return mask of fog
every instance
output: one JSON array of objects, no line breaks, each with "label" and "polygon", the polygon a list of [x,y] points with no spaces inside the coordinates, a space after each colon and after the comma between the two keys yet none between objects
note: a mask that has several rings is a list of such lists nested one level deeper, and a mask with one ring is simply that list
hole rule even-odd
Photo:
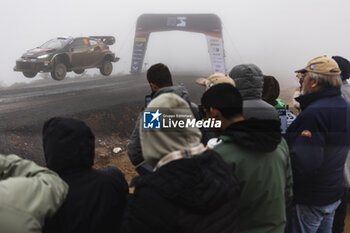
[{"label": "fog", "polygon": [[[194,1],[184,0],[171,1],[165,0],[131,0],[125,1],[101,0],[97,1],[83,0],[62,0],[58,1],[50,0],[14,0],[2,2],[0,9],[1,34],[0,73],[0,86],[7,86],[17,82],[27,82],[41,78],[39,75],[32,79],[27,79],[19,72],[14,72],[15,61],[27,50],[39,46],[51,38],[62,36],[114,35],[118,41],[110,49],[122,59],[115,64],[113,74],[127,74],[130,69],[132,49],[137,17],[145,13],[214,13],[222,20],[225,52],[225,60],[227,72],[235,65],[243,63],[253,63],[259,66],[265,74],[274,75],[280,82],[283,87],[295,85],[294,70],[304,67],[311,58],[321,55],[339,55],[350,58],[349,31],[350,0],[250,0],[198,0]],[[202,76],[210,75],[211,71],[207,45],[203,34],[174,31],[151,33],[145,59],[145,69],[156,62],[162,62],[168,65],[173,73],[187,73]],[[69,72],[70,78],[75,76]],[[93,74],[94,70],[88,73]]]}]

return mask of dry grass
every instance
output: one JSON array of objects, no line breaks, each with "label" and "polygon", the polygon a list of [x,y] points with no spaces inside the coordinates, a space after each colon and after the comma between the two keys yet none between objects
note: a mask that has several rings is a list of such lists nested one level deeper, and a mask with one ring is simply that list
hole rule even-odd
[{"label": "dry grass", "polygon": [[[128,155],[127,157],[126,148],[126,142],[121,142],[113,144],[112,144],[106,147],[102,147],[96,148],[95,164],[94,167],[98,169],[100,169],[109,166],[113,166],[119,168],[123,173],[128,183],[130,184],[130,182],[136,175],[137,177],[137,173],[130,161]],[[122,151],[118,153],[117,154],[113,153],[113,148],[116,148],[114,147],[118,147],[122,148]]]},{"label": "dry grass", "polygon": [[350,202],[348,202],[347,207],[347,216],[345,222],[345,228],[344,233],[350,233]]}]

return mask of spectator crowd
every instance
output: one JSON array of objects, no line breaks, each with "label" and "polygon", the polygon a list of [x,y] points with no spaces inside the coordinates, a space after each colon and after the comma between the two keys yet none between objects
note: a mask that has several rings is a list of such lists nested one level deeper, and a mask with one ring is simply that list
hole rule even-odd
[{"label": "spectator crowd", "polygon": [[[105,233],[109,232],[134,233],[285,233],[343,233],[350,179],[350,86],[348,82],[350,74],[350,62],[341,56],[320,56],[310,60],[305,67],[295,71],[300,84],[293,99],[297,112],[293,113],[279,97],[280,87],[277,79],[262,72],[256,64],[241,64],[232,68],[228,75],[216,74],[195,81],[205,87],[200,103],[193,103],[186,88],[182,85],[173,85],[172,75],[166,65],[159,63],[150,67],[147,72],[147,78],[151,91],[144,109],[139,114],[127,146],[127,153],[138,174],[132,181],[133,192],[129,194],[129,188],[122,172],[117,167],[107,167],[101,170],[93,168],[95,153],[95,135],[83,121],[71,118],[55,117],[46,121],[42,130],[43,149],[47,167],[43,167],[14,155],[0,155],[0,233]],[[145,126],[146,113],[151,114],[151,122],[160,122],[161,116],[175,116],[177,122],[197,122],[194,127],[180,127],[181,123],[171,128]],[[220,122],[214,127],[198,127],[198,122],[202,123],[207,121]]]}]

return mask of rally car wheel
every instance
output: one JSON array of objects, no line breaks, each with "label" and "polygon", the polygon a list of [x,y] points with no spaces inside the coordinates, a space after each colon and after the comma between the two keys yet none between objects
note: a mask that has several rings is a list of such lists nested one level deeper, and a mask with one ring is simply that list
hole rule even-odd
[{"label": "rally car wheel", "polygon": [[23,72],[23,75],[28,78],[32,78],[36,76],[37,74],[37,72]]},{"label": "rally car wheel", "polygon": [[100,66],[100,71],[102,75],[107,76],[108,76],[112,73],[113,69],[113,66],[111,62],[109,61],[104,61],[101,67]]},{"label": "rally car wheel", "polygon": [[54,68],[52,72],[51,73],[52,78],[55,80],[63,80],[65,78],[67,70],[66,71],[66,66],[62,63],[57,63]]},{"label": "rally car wheel", "polygon": [[77,74],[81,74],[86,70],[82,69],[79,69],[81,70],[75,70],[73,71]]}]

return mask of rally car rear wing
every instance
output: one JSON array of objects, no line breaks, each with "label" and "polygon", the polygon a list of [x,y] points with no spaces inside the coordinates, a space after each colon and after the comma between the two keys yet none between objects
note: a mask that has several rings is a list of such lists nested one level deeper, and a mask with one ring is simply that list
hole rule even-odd
[{"label": "rally car rear wing", "polygon": [[113,45],[115,42],[115,37],[113,36],[92,36],[88,37],[91,38],[100,40],[107,45]]}]

